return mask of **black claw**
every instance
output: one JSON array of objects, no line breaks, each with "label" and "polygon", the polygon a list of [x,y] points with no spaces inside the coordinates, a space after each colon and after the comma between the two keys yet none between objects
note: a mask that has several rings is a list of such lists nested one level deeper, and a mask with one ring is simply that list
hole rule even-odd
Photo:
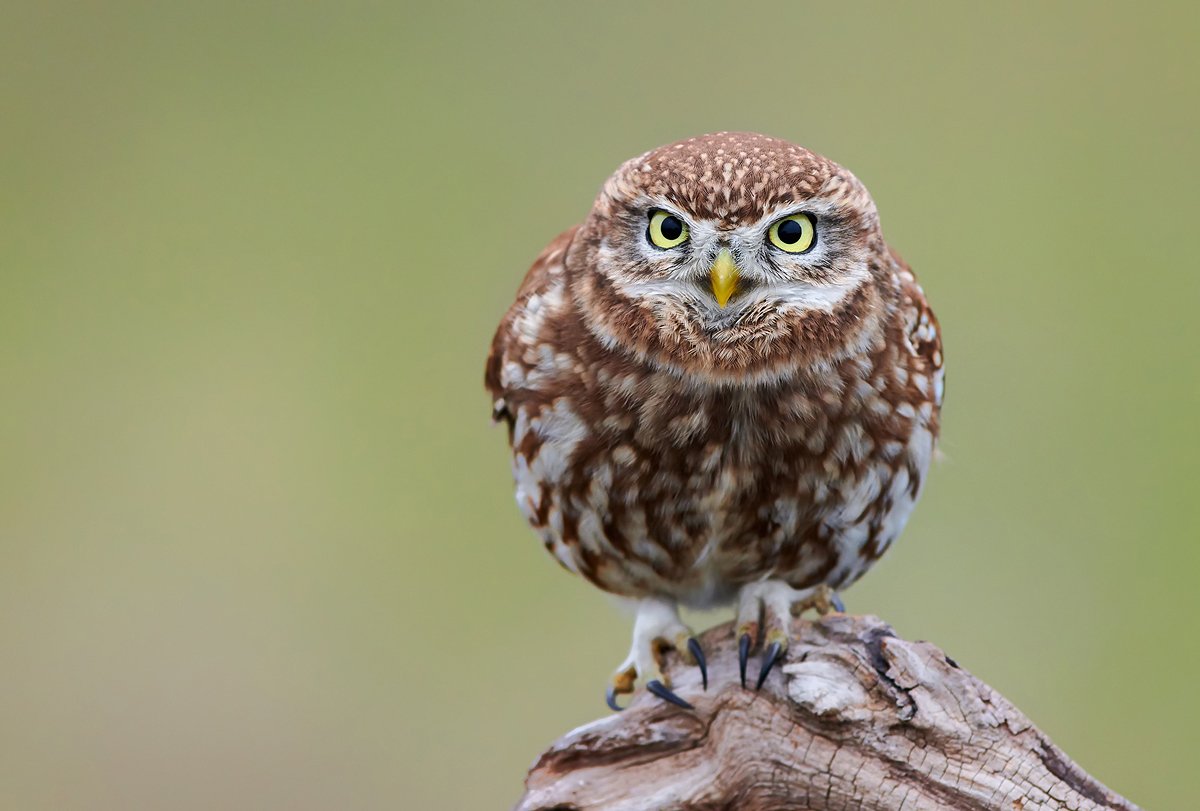
[{"label": "black claw", "polygon": [[696,638],[692,637],[687,640],[687,648],[696,661],[702,676],[703,689],[707,691],[708,681],[706,659],[702,648]]},{"label": "black claw", "polygon": [[755,689],[760,690],[769,674],[776,663],[781,657],[782,645],[778,642],[773,642],[765,653]]},{"label": "black claw", "polygon": [[615,712],[620,712],[624,709],[617,703],[615,687],[611,685],[606,690],[606,705]]},{"label": "black claw", "polygon": [[665,686],[658,680],[651,680],[646,685],[647,690],[656,696],[668,702],[685,709],[695,709],[692,705]]},{"label": "black claw", "polygon": [[743,633],[739,640],[739,669],[742,687],[746,688],[746,673],[748,658],[751,642],[750,635]]},{"label": "black claw", "polygon": [[845,613],[845,606],[842,600],[836,593],[833,593],[830,598],[830,604],[834,610],[840,613]]}]

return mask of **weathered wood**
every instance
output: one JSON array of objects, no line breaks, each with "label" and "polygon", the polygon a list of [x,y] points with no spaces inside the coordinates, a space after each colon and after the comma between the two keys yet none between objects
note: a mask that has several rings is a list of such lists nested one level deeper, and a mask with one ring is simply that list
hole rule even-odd
[{"label": "weathered wood", "polygon": [[581,727],[554,743],[531,767],[518,811],[671,811],[675,809],[808,809],[818,811],[841,809],[954,809],[1020,811],[1039,809],[1137,809],[1084,772],[1008,701],[960,667],[933,644],[901,640],[880,619],[833,614],[817,621],[796,620],[792,647],[783,668],[757,693],[740,688],[731,625],[716,627],[702,637],[709,658],[710,686],[703,692],[698,671],[671,657],[668,674],[677,693],[696,706],[694,712],[673,707],[642,691],[627,711]]}]

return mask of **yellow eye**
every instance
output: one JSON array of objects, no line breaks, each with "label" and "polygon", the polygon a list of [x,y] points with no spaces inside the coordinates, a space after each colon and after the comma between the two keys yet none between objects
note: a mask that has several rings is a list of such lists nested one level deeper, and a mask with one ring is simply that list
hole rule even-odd
[{"label": "yellow eye", "polygon": [[689,233],[686,224],[679,218],[665,211],[657,210],[652,212],[647,231],[647,238],[651,244],[658,248],[667,249],[678,246],[687,240]]},{"label": "yellow eye", "polygon": [[798,254],[808,251],[815,245],[816,239],[815,223],[811,215],[802,213],[787,217],[776,222],[770,228],[768,234],[771,243],[776,247],[789,253]]}]

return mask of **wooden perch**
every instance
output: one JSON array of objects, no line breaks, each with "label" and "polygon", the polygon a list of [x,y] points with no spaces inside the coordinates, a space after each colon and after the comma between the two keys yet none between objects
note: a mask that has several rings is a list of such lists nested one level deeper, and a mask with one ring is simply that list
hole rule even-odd
[{"label": "wooden perch", "polygon": [[628,710],[577,729],[553,744],[532,766],[517,811],[624,811],[833,809],[956,809],[1018,811],[1041,809],[1138,809],[1084,772],[1008,701],[960,667],[933,644],[901,640],[878,618],[834,614],[814,622],[797,619],[785,666],[757,693],[741,688],[731,625],[711,629],[701,638],[709,660],[710,689],[702,691],[698,670],[670,657],[668,674],[677,693],[696,706],[694,711],[681,710],[641,691]]}]

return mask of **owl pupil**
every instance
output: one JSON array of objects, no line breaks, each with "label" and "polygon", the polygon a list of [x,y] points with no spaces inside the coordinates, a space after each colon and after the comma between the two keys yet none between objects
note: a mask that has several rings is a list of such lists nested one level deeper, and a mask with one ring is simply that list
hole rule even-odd
[{"label": "owl pupil", "polygon": [[668,240],[675,240],[683,233],[683,224],[679,219],[673,216],[668,216],[660,222],[660,231],[664,238]]},{"label": "owl pupil", "polygon": [[800,223],[794,220],[789,219],[781,223],[777,229],[777,233],[780,240],[787,244],[793,244],[799,241],[803,233],[803,229]]}]

